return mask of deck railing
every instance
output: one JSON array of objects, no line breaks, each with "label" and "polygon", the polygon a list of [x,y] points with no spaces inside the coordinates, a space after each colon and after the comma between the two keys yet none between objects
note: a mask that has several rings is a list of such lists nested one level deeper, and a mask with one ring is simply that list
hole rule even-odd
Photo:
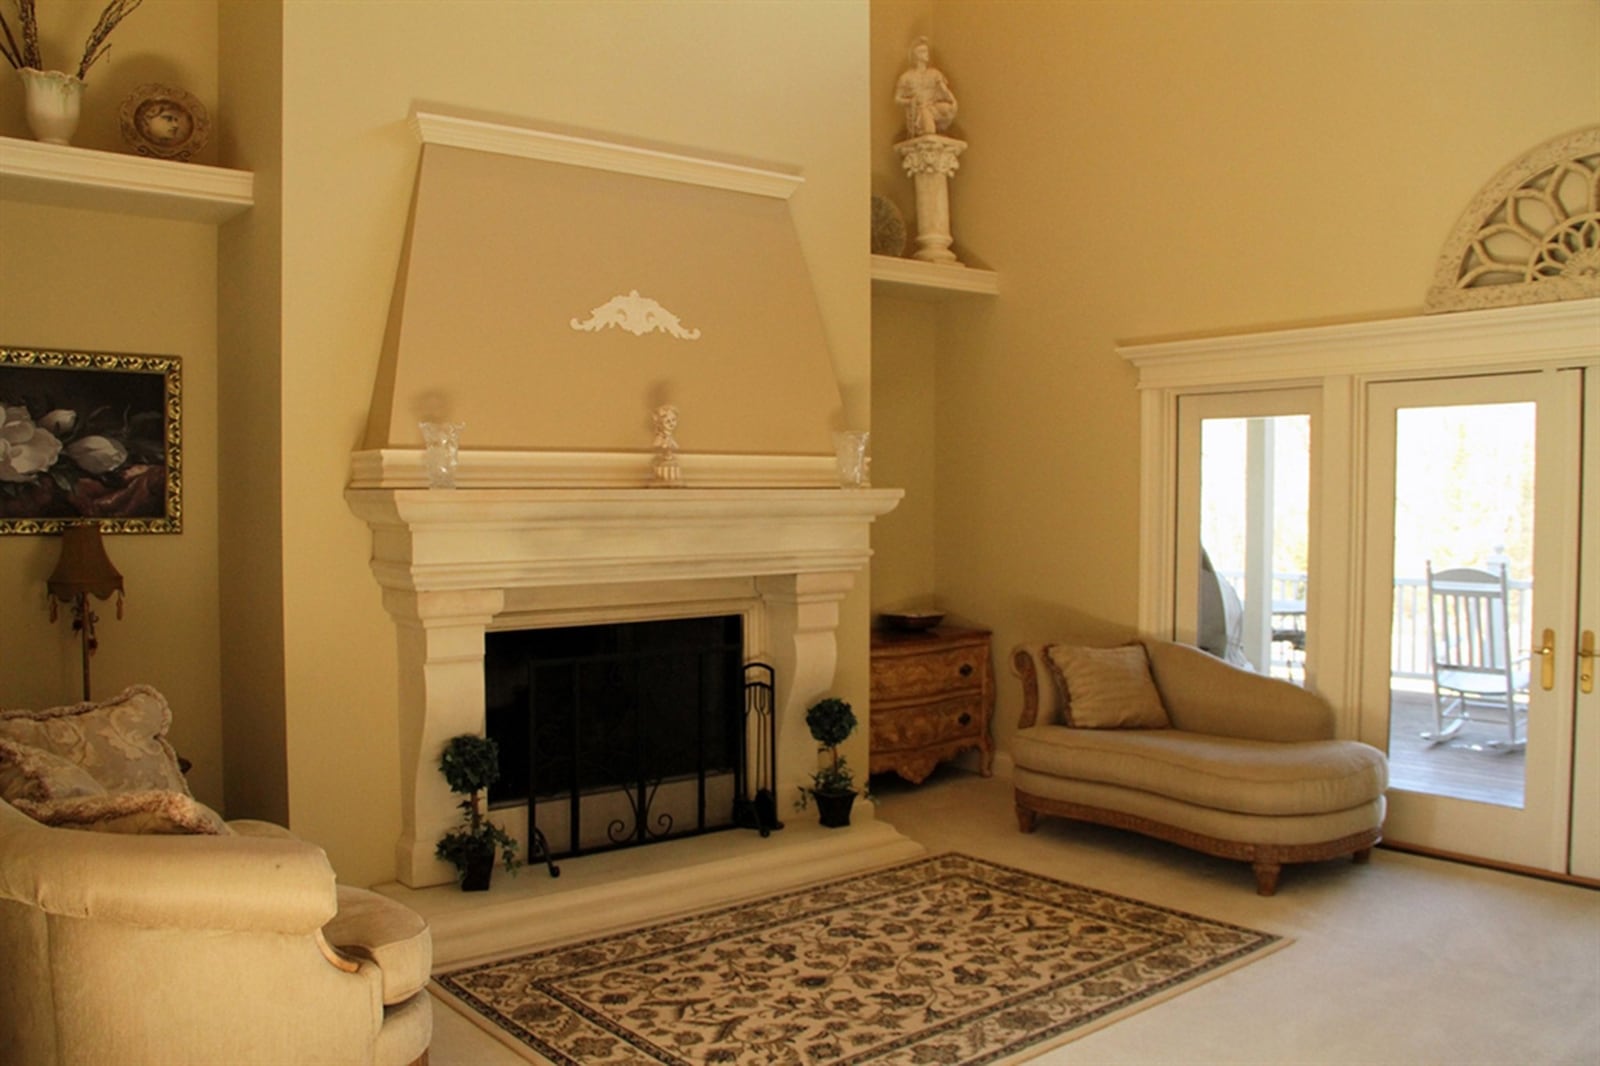
[{"label": "deck railing", "polygon": [[[1432,677],[1428,646],[1427,591],[1425,578],[1396,578],[1391,625],[1391,675],[1395,677],[1428,679]],[[1508,584],[1507,622],[1513,663],[1526,658],[1530,650],[1531,633],[1527,623],[1529,606],[1532,596],[1532,581],[1509,579]]]},{"label": "deck railing", "polygon": [[[1397,577],[1395,581],[1391,622],[1391,675],[1396,678],[1431,679],[1428,642],[1426,577]],[[1508,581],[1509,600],[1507,610],[1513,662],[1524,658],[1529,654],[1531,635],[1527,623],[1532,581],[1512,579]],[[1305,602],[1307,582],[1306,573],[1276,572],[1273,576],[1272,598],[1274,603]],[[1281,642],[1273,645],[1273,669],[1275,673],[1297,664],[1289,661],[1296,653],[1292,646]],[[1245,591],[1242,573],[1224,573],[1243,598]]]}]

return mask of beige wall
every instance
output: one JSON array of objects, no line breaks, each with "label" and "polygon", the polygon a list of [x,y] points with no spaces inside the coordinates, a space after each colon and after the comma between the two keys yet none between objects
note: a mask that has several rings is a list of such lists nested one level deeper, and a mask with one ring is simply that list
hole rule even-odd
[{"label": "beige wall", "polygon": [[[218,661],[218,541],[216,228],[205,224],[126,218],[101,212],[0,202],[0,345],[177,355],[182,359],[184,516],[182,534],[108,536],[107,552],[126,580],[125,618],[117,621],[113,603],[98,604],[100,648],[92,660],[93,696],[107,698],[135,681],[153,684],[168,697],[174,711],[173,741],[194,764],[190,783],[201,800],[219,806],[223,802],[222,707]],[[123,151],[117,115],[121,102],[136,85],[152,80],[187,88],[211,108],[216,94],[215,5],[211,0],[169,0],[143,6],[115,32],[111,53],[90,71],[76,145]],[[34,708],[76,702],[82,695],[79,645],[67,616],[50,625],[44,584],[59,554],[55,536],[0,536],[0,706]],[[99,0],[52,0],[39,4],[41,43],[46,63],[75,69],[90,27],[104,4]],[[5,68],[0,79],[0,135],[28,138],[17,80]]]},{"label": "beige wall", "polygon": [[[363,447],[418,447],[420,421],[465,421],[466,448],[635,453],[642,476],[651,444],[651,412],[663,402],[685,413],[677,436],[687,452],[832,457],[829,430],[842,428],[839,391],[807,265],[801,255],[786,199],[433,144],[423,151],[405,247],[402,285],[397,287]],[[660,330],[640,336],[625,329],[574,330],[597,306],[633,290],[660,302],[689,334],[680,338]]]},{"label": "beige wall", "polygon": [[[129,619],[107,623],[95,691],[143,679],[166,691],[179,711],[175,739],[198,763],[193,779],[203,799],[222,806],[225,747],[229,814],[281,817],[326,846],[344,878],[359,883],[389,878],[399,815],[393,630],[368,567],[369,533],[342,502],[350,455],[365,422],[418,150],[404,122],[415,102],[798,167],[808,181],[791,202],[850,425],[870,425],[869,302],[865,276],[867,6],[863,3],[538,2],[361,4],[165,0],[143,6],[117,31],[112,57],[91,79],[80,145],[121,151],[112,112],[131,84],[151,79],[188,87],[212,108],[218,130],[204,159],[257,172],[257,208],[223,228],[131,221],[55,209],[1,205],[0,318],[5,342],[180,353],[186,362],[186,532],[179,538],[116,538],[110,550],[129,579]],[[42,587],[55,553],[41,537],[0,541],[0,592],[9,617],[0,630],[0,701],[12,706],[64,702],[76,697],[76,648],[66,624],[46,622]],[[845,607],[838,692],[865,705],[866,574]],[[99,2],[46,4],[46,53],[72,62]],[[0,78],[0,133],[26,137],[14,81]],[[219,486],[218,454],[230,476]]]},{"label": "beige wall", "polygon": [[[932,5],[933,62],[951,78],[968,149],[950,189],[957,251],[1001,274],[1000,297],[945,305],[936,337],[937,411],[931,436],[908,450],[936,455],[934,532],[938,593],[950,606],[994,626],[1001,670],[1000,743],[1009,735],[1020,702],[1003,653],[1022,638],[1123,636],[1138,619],[1138,411],[1133,372],[1112,351],[1118,341],[1417,312],[1449,229],[1480,187],[1516,156],[1555,135],[1600,120],[1600,6],[1589,2],[1403,3],[998,3],[940,0]],[[923,334],[910,330],[898,350],[875,318],[875,386],[885,397],[890,366],[905,366]],[[892,4],[874,0],[874,59],[904,42],[875,39]],[[874,107],[874,166],[896,135]],[[879,555],[874,587],[888,586],[893,562]]]},{"label": "beige wall", "polygon": [[934,458],[939,310],[930,302],[879,293],[873,299],[873,427],[870,445],[873,484],[905,490],[899,507],[876,521],[872,534],[872,603],[877,611],[939,606],[934,527],[937,487]]},{"label": "beige wall", "polygon": [[[326,846],[342,876],[359,883],[391,877],[398,808],[394,631],[367,565],[370,535],[342,501],[350,452],[360,438],[373,385],[418,152],[405,118],[416,101],[798,166],[808,180],[791,205],[814,280],[849,419],[865,424],[868,411],[869,300],[864,264],[867,120],[860,106],[866,82],[867,13],[865,3],[460,3],[354,4],[301,2],[283,8],[282,327],[282,583],[289,816],[294,829]],[[839,689],[848,696],[864,692],[865,592],[850,601]]]},{"label": "beige wall", "polygon": [[220,596],[228,611],[220,643],[227,713],[223,722],[226,800],[229,817],[252,817],[285,823],[289,817],[285,700],[283,518],[286,496],[297,491],[292,478],[284,492],[283,436],[299,430],[300,419],[286,419],[282,379],[283,120],[282,8],[274,3],[223,3],[219,9],[220,94],[229,122],[224,131],[224,160],[255,175],[255,207],[224,225],[219,232],[219,466],[228,473],[220,486]]},{"label": "beige wall", "polygon": [[[902,488],[906,493],[899,507],[877,521],[873,533],[872,598],[876,611],[933,606],[940,600],[935,559],[934,510],[937,497],[934,455],[938,344],[941,318],[941,301],[882,289],[874,292],[872,304],[873,396],[872,476],[875,484]],[[915,231],[913,187],[891,146],[904,137],[903,112],[894,101],[895,82],[907,66],[907,45],[915,36],[932,32],[932,0],[889,3],[873,0],[871,15],[870,113],[872,130],[871,193],[888,199],[898,207],[912,235]]]}]

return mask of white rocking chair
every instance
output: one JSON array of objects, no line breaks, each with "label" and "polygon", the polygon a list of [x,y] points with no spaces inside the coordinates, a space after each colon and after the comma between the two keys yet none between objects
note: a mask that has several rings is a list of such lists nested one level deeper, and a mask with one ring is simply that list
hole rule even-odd
[{"label": "white rocking chair", "polygon": [[1450,569],[1434,573],[1431,562],[1427,562],[1429,647],[1434,690],[1434,730],[1421,736],[1433,745],[1452,739],[1469,721],[1503,724],[1506,738],[1490,742],[1488,746],[1503,750],[1523,749],[1526,743],[1526,694],[1529,681],[1528,658],[1512,659],[1508,621],[1508,583],[1503,566],[1498,573],[1472,568]]}]

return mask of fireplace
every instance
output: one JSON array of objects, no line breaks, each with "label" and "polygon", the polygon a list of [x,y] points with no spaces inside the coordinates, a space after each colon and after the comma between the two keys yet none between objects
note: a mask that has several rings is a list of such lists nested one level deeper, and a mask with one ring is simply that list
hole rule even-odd
[{"label": "fireplace", "polygon": [[735,614],[676,619],[488,632],[486,639],[486,728],[500,752],[500,778],[488,797],[497,814],[513,808],[539,828],[555,858],[652,843],[736,827],[738,808],[756,795],[746,774],[746,687],[741,616]]},{"label": "fireplace", "polygon": [[[869,523],[898,504],[899,489],[429,489],[358,487],[347,490],[349,505],[373,530],[372,568],[397,631],[402,765],[402,835],[397,844],[397,881],[412,887],[449,882],[454,872],[433,856],[433,844],[460,814],[437,768],[438,752],[449,736],[487,732],[486,649],[490,632],[714,616],[738,616],[745,657],[774,666],[776,795],[793,796],[817,757],[804,723],[804,708],[833,686],[840,604],[870,556]],[[468,471],[474,456],[464,451],[461,464]],[[515,819],[505,819],[514,836],[520,829]]]},{"label": "fireplace", "polygon": [[[847,428],[828,339],[788,201],[805,179],[783,168],[438,114],[416,114],[412,125],[423,146],[365,433],[352,459],[347,501],[372,532],[371,566],[396,629],[401,832],[396,848],[397,881],[412,887],[448,883],[453,871],[432,850],[460,813],[435,764],[448,737],[487,730],[485,656],[491,633],[706,617],[737,617],[744,657],[773,666],[775,793],[792,797],[816,760],[803,709],[833,687],[839,604],[870,557],[869,524],[898,503],[899,490],[839,487],[830,432]],[[466,423],[454,490],[426,489],[418,420]],[[653,487],[651,413],[665,404],[680,410],[681,478],[671,488]],[[628,295],[656,311],[629,318],[601,314]]]}]

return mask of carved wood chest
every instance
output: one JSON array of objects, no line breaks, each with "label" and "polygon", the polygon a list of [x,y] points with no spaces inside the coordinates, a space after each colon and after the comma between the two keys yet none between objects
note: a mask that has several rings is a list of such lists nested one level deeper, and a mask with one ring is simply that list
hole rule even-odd
[{"label": "carved wood chest", "polygon": [[870,773],[894,772],[909,782],[921,783],[940,762],[972,749],[979,752],[981,773],[992,774],[993,750],[991,727],[995,693],[991,662],[991,637],[988,629],[942,626],[922,632],[874,631],[871,644]]}]

